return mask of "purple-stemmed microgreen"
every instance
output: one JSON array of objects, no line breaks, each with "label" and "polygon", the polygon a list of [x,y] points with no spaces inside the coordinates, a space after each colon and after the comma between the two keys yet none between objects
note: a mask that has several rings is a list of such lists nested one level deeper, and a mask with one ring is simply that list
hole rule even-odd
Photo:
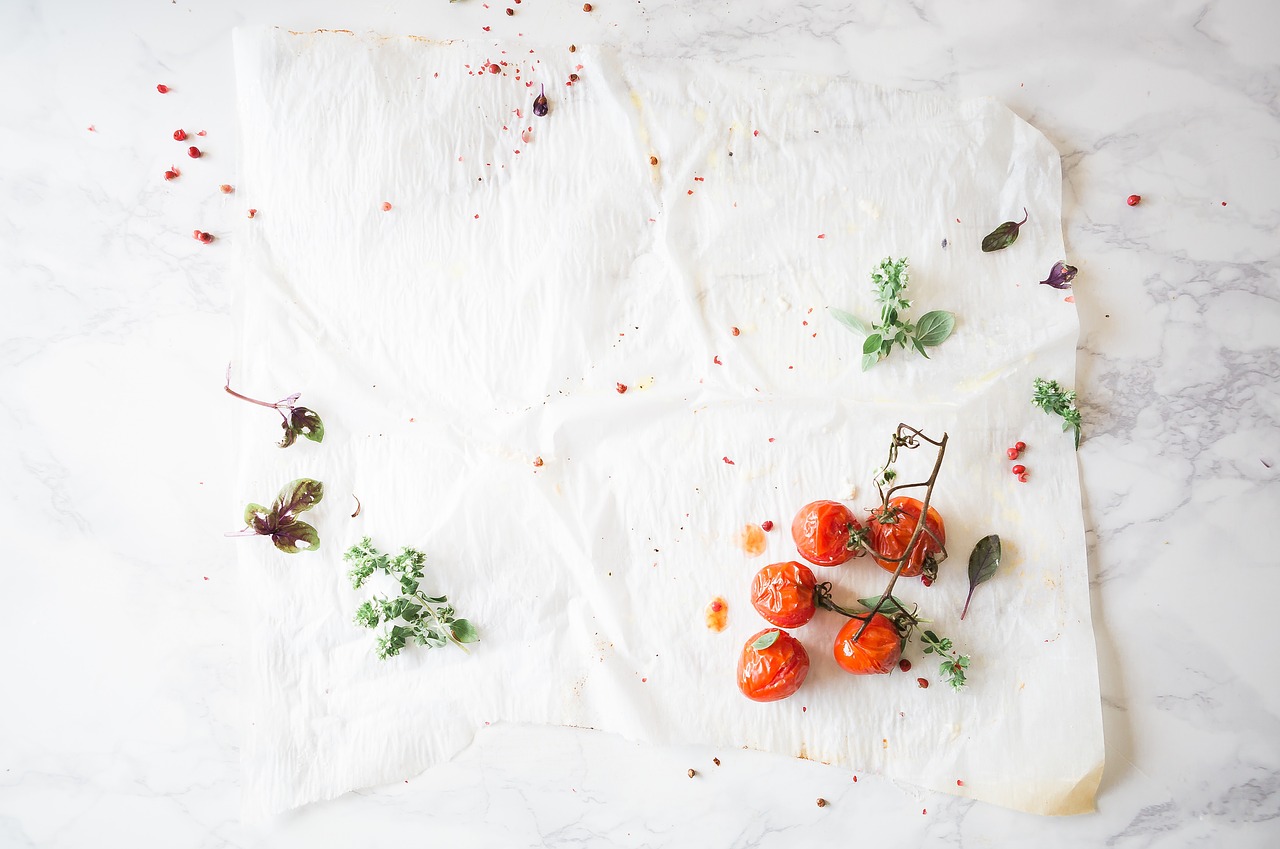
[{"label": "purple-stemmed microgreen", "polygon": [[1028,221],[1029,214],[1024,207],[1024,218],[1020,222],[1007,221],[1002,223],[982,240],[981,246],[982,252],[992,252],[1002,250],[1013,244],[1018,238],[1020,227]]},{"label": "purple-stemmed microgreen", "polygon": [[319,534],[313,526],[299,520],[297,516],[318,504],[323,499],[323,483],[311,479],[303,478],[292,481],[283,488],[269,508],[253,503],[247,504],[244,514],[245,528],[241,531],[227,534],[227,536],[247,536],[258,535],[269,536],[277,548],[286,553],[296,553],[302,550],[315,550],[320,544]]},{"label": "purple-stemmed microgreen", "polygon": [[275,403],[258,400],[239,393],[230,387],[231,365],[227,367],[225,391],[232,396],[253,404],[276,410],[282,417],[282,427],[285,433],[278,446],[285,448],[293,444],[299,435],[316,443],[323,442],[324,427],[319,415],[307,407],[296,405],[301,393],[295,393]]}]

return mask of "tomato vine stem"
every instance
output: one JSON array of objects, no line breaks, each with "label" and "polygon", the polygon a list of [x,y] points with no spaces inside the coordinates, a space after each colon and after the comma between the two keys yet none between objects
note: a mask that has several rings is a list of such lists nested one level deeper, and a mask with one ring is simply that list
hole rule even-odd
[{"label": "tomato vine stem", "polygon": [[[896,492],[906,489],[925,487],[920,517],[901,557],[893,558],[883,556],[864,539],[859,542],[875,559],[898,564],[881,596],[851,640],[856,643],[875,615],[892,595],[893,588],[907,565],[922,532],[927,532],[933,540],[939,544],[943,558],[947,555],[941,541],[932,531],[926,529],[929,506],[948,442],[949,436],[945,431],[940,440],[934,440],[918,429],[900,422],[891,441],[888,459],[877,480],[877,488],[882,500],[881,512],[888,511],[889,501]],[[921,446],[919,439],[937,447],[937,453],[931,473],[925,481],[893,485],[886,491],[883,486],[893,478],[885,475],[897,458],[899,448],[913,450]]]}]

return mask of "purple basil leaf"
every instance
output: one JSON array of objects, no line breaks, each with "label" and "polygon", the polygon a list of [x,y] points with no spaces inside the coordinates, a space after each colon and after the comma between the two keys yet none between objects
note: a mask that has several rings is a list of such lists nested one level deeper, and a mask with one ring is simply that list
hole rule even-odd
[{"label": "purple basil leaf", "polygon": [[275,516],[264,506],[252,503],[246,506],[244,517],[245,524],[256,533],[261,535],[270,534],[275,524]]},{"label": "purple basil leaf", "polygon": [[1028,219],[1029,215],[1024,207],[1024,219],[1019,222],[1007,221],[1001,224],[983,239],[981,247],[983,252],[992,252],[1004,249],[1013,244],[1018,237],[1020,228]]},{"label": "purple basil leaf", "polygon": [[296,440],[298,432],[289,421],[283,421],[282,426],[284,433],[281,440],[278,444],[279,447],[286,448],[292,445]]},{"label": "purple basil leaf", "polygon": [[301,550],[313,550],[319,547],[320,538],[315,528],[304,522],[296,520],[292,520],[278,525],[271,536],[274,545],[280,550],[286,553],[296,553]]},{"label": "purple basil leaf", "polygon": [[317,443],[322,442],[324,434],[324,426],[318,414],[306,407],[297,407],[292,409],[289,423],[295,433]]},{"label": "purple basil leaf", "polygon": [[303,478],[292,481],[283,488],[272,506],[272,513],[276,517],[279,527],[291,522],[297,514],[310,509],[323,499],[323,484],[317,481]]},{"label": "purple basil leaf", "polygon": [[1071,288],[1071,283],[1078,271],[1076,267],[1068,265],[1063,261],[1058,261],[1053,267],[1047,279],[1039,281],[1041,284],[1050,286],[1057,289],[1067,289]]},{"label": "purple basil leaf", "polygon": [[547,115],[549,110],[549,105],[548,100],[545,94],[545,86],[543,86],[540,93],[535,99],[533,103],[532,109],[534,116],[543,117]]},{"label": "purple basil leaf", "polygon": [[993,577],[1000,563],[1002,551],[1001,541],[998,535],[992,534],[980,539],[970,556],[969,569],[970,589],[961,616],[963,621],[974,592],[978,586]]}]

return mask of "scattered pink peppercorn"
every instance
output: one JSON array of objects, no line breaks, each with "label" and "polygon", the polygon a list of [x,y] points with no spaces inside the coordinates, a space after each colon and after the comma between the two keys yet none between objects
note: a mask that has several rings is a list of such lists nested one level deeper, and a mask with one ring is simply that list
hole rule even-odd
[{"label": "scattered pink peppercorn", "polygon": [[921,581],[923,586],[928,587],[933,583],[933,579],[927,576],[922,576]]},{"label": "scattered pink peppercorn", "polygon": [[736,337],[740,335],[741,331],[738,327],[735,326],[731,328],[731,334]]},{"label": "scattered pink peppercorn", "polygon": [[1138,205],[1141,201],[1141,196],[1136,194],[1128,196],[1126,203],[1130,206],[1134,206]]},{"label": "scattered pink peppercorn", "polygon": [[490,63],[487,67],[488,72],[492,74],[498,74],[501,70],[499,66],[495,63]]},{"label": "scattered pink peppercorn", "polygon": [[180,172],[175,166],[170,166],[172,167],[164,172],[164,180],[169,181],[177,178],[180,176]]},{"label": "scattered pink peppercorn", "polygon": [[927,689],[929,686],[929,681],[922,677],[917,679],[918,686],[922,689]]},{"label": "scattered pink peppercorn", "polygon": [[1010,460],[1014,460],[1018,458],[1020,452],[1016,447],[1007,448],[1006,454]]},{"label": "scattered pink peppercorn", "polygon": [[627,385],[620,382],[616,384],[616,390],[619,394],[623,394],[627,391],[628,387]]},{"label": "scattered pink peppercorn", "polygon": [[256,216],[257,210],[253,208],[248,209],[247,217],[252,219]]},{"label": "scattered pink peppercorn", "polygon": [[907,659],[904,658],[899,661],[898,665],[900,670],[904,672],[909,671],[912,667],[911,662]]},{"label": "scattered pink peppercorn", "polygon": [[1017,464],[1012,467],[1011,472],[1015,475],[1023,475],[1026,471],[1026,467],[1021,464]]},{"label": "scattered pink peppercorn", "polygon": [[512,8],[509,7],[505,9],[505,14],[508,16],[514,16],[515,12]]},{"label": "scattered pink peppercorn", "polygon": [[544,465],[544,461],[542,457],[538,455],[533,462],[534,467],[541,467]]},{"label": "scattered pink peppercorn", "polygon": [[164,94],[168,93],[169,89],[168,85],[162,84],[157,84],[156,89],[159,93]]},{"label": "scattered pink peppercorn", "polygon": [[390,211],[392,208],[392,204],[389,202],[383,202],[381,207],[384,212]]},{"label": "scattered pink peppercorn", "polygon": [[585,3],[582,8],[584,12],[591,12],[593,7],[590,3]]},{"label": "scattered pink peppercorn", "polygon": [[1025,451],[1027,446],[1024,442],[1020,441],[1014,444],[1014,448],[1019,452]]},{"label": "scattered pink peppercorn", "polygon": [[179,141],[185,140],[187,137],[186,131],[182,129],[174,130],[173,136],[174,140]]},{"label": "scattered pink peppercorn", "polygon": [[193,232],[193,237],[205,244],[211,243],[215,238],[210,233],[197,230]]},{"label": "scattered pink peppercorn", "polygon": [[234,188],[229,184],[221,184],[219,187],[220,192],[224,194],[230,194],[234,192]]},{"label": "scattered pink peppercorn", "polygon": [[195,146],[191,146],[188,150],[188,156],[194,159],[199,158],[203,155],[199,148]]},{"label": "scattered pink peppercorn", "polygon": [[767,520],[761,523],[761,529],[766,532],[771,532],[775,524],[771,521]]},{"label": "scattered pink peppercorn", "polygon": [[1024,472],[1018,475],[1017,478],[1020,482],[1025,483],[1030,479],[1028,474]]}]

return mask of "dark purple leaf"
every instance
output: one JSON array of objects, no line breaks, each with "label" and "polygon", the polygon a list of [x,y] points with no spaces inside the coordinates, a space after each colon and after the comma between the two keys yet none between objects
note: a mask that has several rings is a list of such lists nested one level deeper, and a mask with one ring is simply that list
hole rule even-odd
[{"label": "dark purple leaf", "polygon": [[1048,285],[1056,289],[1067,289],[1071,288],[1071,283],[1078,271],[1076,267],[1068,265],[1063,261],[1058,261],[1053,267],[1047,279],[1038,282],[1044,285]]},{"label": "dark purple leaf", "polygon": [[549,109],[549,103],[545,93],[545,86],[543,86],[540,93],[535,99],[533,103],[532,110],[535,116],[542,117],[547,116]]},{"label": "dark purple leaf", "polygon": [[1014,243],[1018,237],[1020,228],[1028,219],[1029,215],[1024,207],[1024,219],[1019,222],[1007,221],[1001,224],[983,239],[981,247],[983,252],[994,252],[1008,247]]},{"label": "dark purple leaf", "polygon": [[961,617],[962,621],[967,612],[969,603],[977,586],[989,580],[995,573],[999,565],[1001,557],[1001,542],[998,535],[992,534],[983,538],[976,544],[969,561],[969,570],[970,588]]},{"label": "dark purple leaf", "polygon": [[269,534],[275,526],[275,519],[271,512],[264,506],[250,503],[245,509],[244,518],[247,527],[251,528],[256,534]]},{"label": "dark purple leaf", "polygon": [[308,408],[299,406],[292,409],[290,416],[290,424],[292,429],[296,434],[301,435],[310,440],[318,443],[322,442],[324,434],[324,426],[318,414]]},{"label": "dark purple leaf", "polygon": [[303,478],[292,481],[283,488],[272,506],[272,512],[281,525],[291,521],[297,514],[310,509],[323,499],[323,484],[317,481]]}]

